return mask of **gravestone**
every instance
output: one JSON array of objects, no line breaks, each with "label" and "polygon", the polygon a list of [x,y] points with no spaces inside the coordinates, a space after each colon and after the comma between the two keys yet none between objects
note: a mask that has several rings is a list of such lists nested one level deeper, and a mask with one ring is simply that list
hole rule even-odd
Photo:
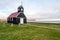
[{"label": "gravestone", "polygon": [[13,23],[11,23],[11,27],[13,27]]},{"label": "gravestone", "polygon": [[19,22],[18,27],[20,27],[20,23]]}]

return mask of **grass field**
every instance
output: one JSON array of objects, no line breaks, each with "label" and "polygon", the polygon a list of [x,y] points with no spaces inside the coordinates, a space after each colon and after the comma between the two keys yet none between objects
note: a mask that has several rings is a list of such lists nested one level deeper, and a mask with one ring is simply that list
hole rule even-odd
[{"label": "grass field", "polygon": [[[7,23],[6,22],[5,27],[1,27],[4,25],[1,23],[0,24],[0,40],[60,40],[60,30],[51,29],[47,29],[50,28],[60,28],[60,25],[52,24],[46,24],[36,23],[32,23],[24,24],[19,26],[17,25],[12,26],[14,27],[9,26],[11,25]],[[48,28],[42,28],[44,27],[48,27]],[[39,26],[39,27],[38,28],[38,26]]]}]

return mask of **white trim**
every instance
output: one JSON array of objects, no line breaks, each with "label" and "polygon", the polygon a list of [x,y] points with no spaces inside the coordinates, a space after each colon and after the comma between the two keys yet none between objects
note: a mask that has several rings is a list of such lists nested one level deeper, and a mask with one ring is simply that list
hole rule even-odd
[{"label": "white trim", "polygon": [[13,17],[12,20],[13,22]]},{"label": "white trim", "polygon": [[22,12],[18,12],[18,15],[16,17],[21,13],[24,13]]}]

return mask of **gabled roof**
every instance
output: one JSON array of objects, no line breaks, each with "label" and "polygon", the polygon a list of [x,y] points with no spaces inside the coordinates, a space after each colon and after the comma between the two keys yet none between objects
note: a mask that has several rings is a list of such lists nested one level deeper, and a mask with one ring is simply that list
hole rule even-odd
[{"label": "gabled roof", "polygon": [[8,18],[13,18],[18,16],[20,14],[17,12],[15,12],[11,14]]}]

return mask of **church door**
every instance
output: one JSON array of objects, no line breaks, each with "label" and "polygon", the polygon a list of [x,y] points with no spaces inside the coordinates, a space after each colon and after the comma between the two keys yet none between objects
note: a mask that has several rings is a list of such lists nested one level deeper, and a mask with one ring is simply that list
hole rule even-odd
[{"label": "church door", "polygon": [[24,22],[24,18],[20,18],[20,24],[23,24]]}]

